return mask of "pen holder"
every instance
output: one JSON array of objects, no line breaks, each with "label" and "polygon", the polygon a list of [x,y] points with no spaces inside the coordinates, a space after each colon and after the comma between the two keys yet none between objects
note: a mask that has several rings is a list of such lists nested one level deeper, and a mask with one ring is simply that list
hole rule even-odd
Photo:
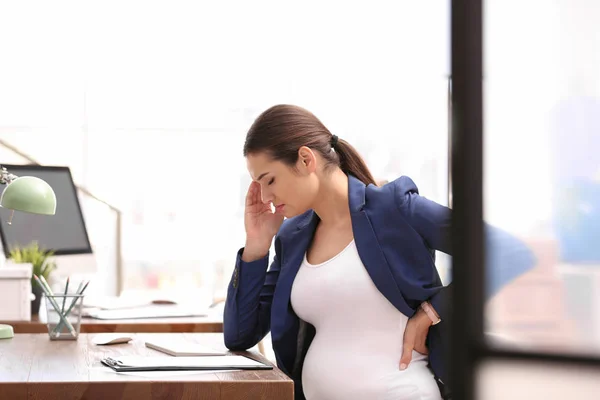
[{"label": "pen holder", "polygon": [[48,295],[44,294],[44,299],[48,332],[51,340],[77,340],[80,330],[83,299],[84,295],[73,294],[61,295]]}]

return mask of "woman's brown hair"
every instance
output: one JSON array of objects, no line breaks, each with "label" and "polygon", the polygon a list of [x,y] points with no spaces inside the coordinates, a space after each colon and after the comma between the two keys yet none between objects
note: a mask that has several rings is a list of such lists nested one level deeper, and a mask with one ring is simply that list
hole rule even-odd
[{"label": "woman's brown hair", "polygon": [[305,146],[320,154],[326,163],[325,167],[339,166],[344,173],[352,175],[367,185],[376,183],[366,164],[354,147],[344,140],[338,138],[329,131],[318,118],[308,111],[300,107],[292,105],[276,105],[263,112],[254,122],[247,133],[243,151],[244,156],[264,152],[269,155],[275,160],[281,161],[293,168],[296,164],[299,156],[298,151],[300,147]]}]

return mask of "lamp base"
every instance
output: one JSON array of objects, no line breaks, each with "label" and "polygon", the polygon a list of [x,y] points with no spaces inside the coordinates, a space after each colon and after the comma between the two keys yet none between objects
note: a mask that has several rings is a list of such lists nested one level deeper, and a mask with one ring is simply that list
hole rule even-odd
[{"label": "lamp base", "polygon": [[13,338],[14,336],[14,331],[12,326],[8,325],[0,324],[0,339],[6,339]]}]

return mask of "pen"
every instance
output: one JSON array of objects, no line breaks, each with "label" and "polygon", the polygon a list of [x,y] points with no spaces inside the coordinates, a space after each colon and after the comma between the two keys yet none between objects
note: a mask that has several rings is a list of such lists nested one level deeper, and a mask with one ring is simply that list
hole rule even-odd
[{"label": "pen", "polygon": [[63,300],[61,310],[62,313],[64,313],[64,310],[66,298],[68,291],[69,284],[70,278],[71,277],[68,277],[66,283]]}]

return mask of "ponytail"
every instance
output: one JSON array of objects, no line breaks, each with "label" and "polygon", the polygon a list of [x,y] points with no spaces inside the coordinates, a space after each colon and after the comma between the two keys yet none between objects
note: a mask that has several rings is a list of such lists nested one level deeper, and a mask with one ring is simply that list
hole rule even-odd
[{"label": "ponytail", "polygon": [[358,152],[354,147],[344,140],[336,137],[335,142],[334,151],[338,154],[340,166],[343,172],[354,176],[366,185],[372,184],[376,185],[375,180],[365,162]]}]

